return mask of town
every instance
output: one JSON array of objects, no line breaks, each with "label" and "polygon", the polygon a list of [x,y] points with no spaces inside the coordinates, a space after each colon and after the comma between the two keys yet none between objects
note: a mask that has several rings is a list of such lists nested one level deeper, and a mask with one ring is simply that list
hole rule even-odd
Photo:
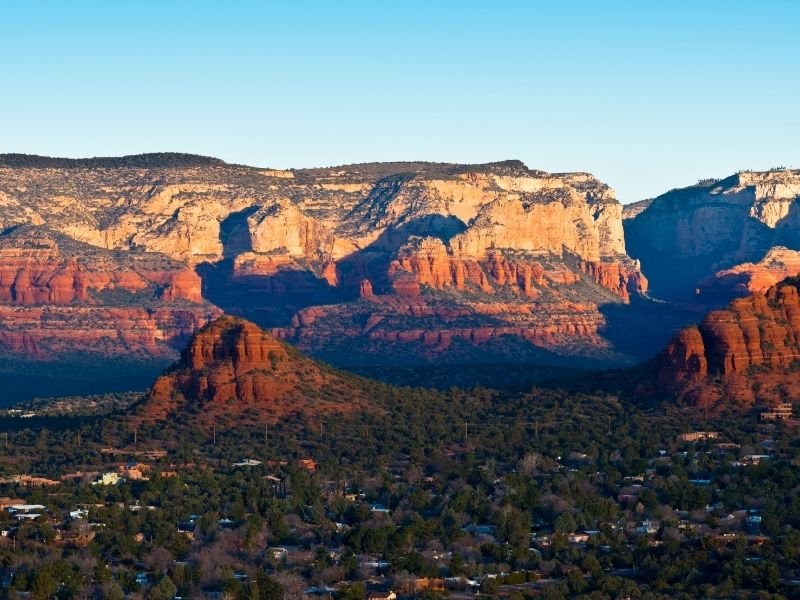
[{"label": "town", "polygon": [[[797,557],[800,507],[793,495],[800,449],[795,440],[791,404],[755,413],[737,422],[720,418],[714,430],[662,415],[627,415],[627,426],[608,431],[603,418],[587,423],[585,400],[557,397],[532,427],[506,432],[506,448],[492,447],[497,431],[475,428],[467,437],[457,421],[449,432],[420,432],[420,447],[389,451],[374,439],[369,447],[330,424],[316,444],[292,439],[277,426],[269,452],[253,452],[257,431],[247,440],[213,431],[211,442],[182,447],[149,439],[142,433],[125,445],[93,446],[91,431],[83,431],[80,447],[75,431],[49,432],[46,443],[30,429],[17,429],[0,462],[0,555],[6,557],[0,585],[7,598],[81,597],[92,589],[107,598],[450,598],[603,597],[657,598],[677,583],[725,598],[729,590],[751,587],[787,594],[800,585]],[[698,558],[720,565],[718,580],[700,581],[687,566]],[[29,461],[26,445],[38,443],[61,455],[57,460]],[[655,419],[662,425],[657,439],[641,427]],[[37,467],[22,473],[11,470],[26,463]],[[412,416],[404,427],[422,426]]]}]

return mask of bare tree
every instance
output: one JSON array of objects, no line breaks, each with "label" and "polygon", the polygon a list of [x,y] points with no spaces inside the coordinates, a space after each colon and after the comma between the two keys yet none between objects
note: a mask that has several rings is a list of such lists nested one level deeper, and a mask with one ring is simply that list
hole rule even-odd
[{"label": "bare tree", "polygon": [[521,460],[519,466],[520,472],[526,476],[530,477],[536,474],[538,470],[538,467],[541,461],[541,454],[534,452],[528,452]]}]

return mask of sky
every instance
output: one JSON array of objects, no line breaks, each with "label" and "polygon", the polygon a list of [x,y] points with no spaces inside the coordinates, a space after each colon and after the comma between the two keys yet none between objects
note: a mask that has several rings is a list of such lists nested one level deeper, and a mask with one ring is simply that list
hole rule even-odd
[{"label": "sky", "polygon": [[621,202],[637,201],[709,177],[723,177],[738,170],[800,165],[800,3],[793,0],[613,1],[460,0],[326,1],[30,0],[0,0],[0,151],[86,158],[172,150],[214,156],[230,162],[277,168],[323,166],[362,162],[407,160],[476,163],[516,158],[533,168],[551,171],[588,171],[614,187]]}]

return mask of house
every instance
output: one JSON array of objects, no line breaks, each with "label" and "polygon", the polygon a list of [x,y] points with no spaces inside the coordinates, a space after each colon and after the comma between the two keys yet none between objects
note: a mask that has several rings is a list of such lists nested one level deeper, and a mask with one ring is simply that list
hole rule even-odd
[{"label": "house", "polygon": [[148,474],[151,468],[148,464],[140,463],[130,463],[119,467],[119,473],[122,478],[133,481],[145,481],[149,480]]},{"label": "house", "polygon": [[651,535],[657,533],[658,529],[657,525],[652,521],[648,520],[644,520],[639,527],[636,528],[636,531],[640,533],[645,534]]},{"label": "house", "polygon": [[94,539],[96,534],[92,531],[84,529],[85,530],[67,531],[57,531],[55,537],[54,541],[56,545],[82,547],[88,546]]},{"label": "house", "polygon": [[494,526],[485,524],[471,524],[462,529],[462,530],[473,535],[478,536],[493,536],[495,532]]},{"label": "house", "polygon": [[781,403],[776,406],[760,414],[760,420],[764,421],[773,420],[782,420],[792,418],[793,407],[791,403]]},{"label": "house", "polygon": [[379,592],[369,592],[366,597],[366,600],[396,600],[397,596],[395,592],[391,591],[383,591]]},{"label": "house", "polygon": [[92,483],[92,485],[101,485],[105,486],[122,484],[123,480],[119,473],[115,472],[107,472],[103,473],[100,479]]},{"label": "house", "polygon": [[278,561],[286,559],[288,556],[288,549],[281,547],[277,547],[268,549],[268,553],[269,553],[273,560],[277,560]]},{"label": "house", "polygon": [[329,587],[321,587],[313,586],[315,587],[306,588],[303,593],[307,596],[315,596],[323,598],[333,598],[335,593],[337,593],[337,589]]},{"label": "house", "polygon": [[0,510],[5,510],[16,505],[23,505],[25,500],[6,497],[0,497]]},{"label": "house", "polygon": [[29,520],[35,520],[42,516],[46,507],[38,504],[17,504],[7,508],[8,512],[18,521]]},{"label": "house", "polygon": [[758,534],[761,528],[762,518],[760,515],[752,514],[747,516],[745,520],[745,532],[752,534]]},{"label": "house", "polygon": [[719,438],[719,433],[712,431],[696,431],[698,432],[693,432],[681,434],[678,438],[681,441],[688,442],[692,442],[706,440],[713,440]]},{"label": "house", "polygon": [[59,485],[59,481],[52,480],[42,477],[27,475],[18,475],[1,479],[0,478],[0,483],[14,483],[29,488]]},{"label": "house", "polygon": [[590,535],[585,532],[578,532],[569,534],[568,539],[569,543],[574,544],[582,544],[588,542]]},{"label": "house", "polygon": [[243,459],[242,461],[232,464],[232,466],[237,467],[245,467],[258,466],[262,464],[262,462],[257,460],[251,459]]},{"label": "house", "polygon": [[96,478],[100,476],[100,471],[83,471],[79,470],[79,471],[73,473],[69,473],[65,474],[60,477],[61,481],[69,482],[82,481]]},{"label": "house", "polygon": [[44,511],[46,507],[44,505],[36,504],[16,504],[8,507],[8,511],[15,514],[23,513],[38,512]]},{"label": "house", "polygon": [[733,450],[737,449],[741,447],[740,444],[734,443],[717,443],[714,447],[721,451],[729,450]]},{"label": "house", "polygon": [[445,587],[444,579],[440,578],[429,578],[417,578],[414,582],[414,589],[417,593],[425,590],[440,591],[444,591]]},{"label": "house", "polygon": [[316,463],[312,458],[302,459],[298,460],[298,465],[300,468],[312,473],[316,471],[317,467]]}]

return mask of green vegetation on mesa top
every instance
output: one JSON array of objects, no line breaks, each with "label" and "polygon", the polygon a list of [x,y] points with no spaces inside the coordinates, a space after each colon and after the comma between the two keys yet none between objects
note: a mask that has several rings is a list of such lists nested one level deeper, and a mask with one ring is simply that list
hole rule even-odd
[{"label": "green vegetation on mesa top", "polygon": [[66,158],[22,154],[0,154],[0,166],[16,168],[45,168],[60,169],[83,168],[106,168],[110,169],[119,168],[175,168],[213,166],[227,166],[226,162],[216,158],[186,153],[168,152],[149,153],[116,157]]},{"label": "green vegetation on mesa top", "polygon": [[529,169],[521,160],[511,160],[477,164],[466,164],[414,161],[361,163],[326,167],[294,169],[296,174],[317,177],[328,177],[341,172],[347,173],[348,177],[358,179],[360,175],[366,181],[406,175],[418,175],[424,178],[439,178],[448,179],[460,174],[472,172],[486,172],[500,175],[517,176],[543,172]]},{"label": "green vegetation on mesa top", "polygon": [[[15,168],[87,169],[92,168],[107,169],[130,168],[145,169],[211,167],[240,167],[244,165],[230,164],[217,158],[187,153],[171,152],[161,152],[113,157],[67,158],[15,153],[0,154],[0,166]],[[506,160],[481,164],[463,164],[428,162],[420,161],[363,163],[325,167],[292,169],[298,175],[329,176],[341,171],[374,179],[410,173],[433,177],[447,177],[466,172],[483,171],[506,175],[523,175],[538,171],[532,171],[520,160]]]},{"label": "green vegetation on mesa top", "polygon": [[[120,597],[120,592],[148,598],[224,594],[229,598],[301,598],[310,587],[331,587],[338,598],[364,597],[364,585],[391,590],[406,598],[476,597],[470,582],[486,597],[615,598],[796,598],[792,582],[800,570],[799,440],[781,424],[761,424],[754,415],[724,415],[706,423],[702,414],[676,410],[641,411],[608,394],[539,389],[521,393],[503,393],[485,389],[437,391],[359,380],[383,412],[326,417],[296,415],[266,429],[219,420],[215,431],[193,427],[192,411],[156,426],[128,423],[118,417],[94,419],[2,419],[0,427],[10,433],[8,447],[0,447],[0,494],[46,507],[31,522],[0,511],[0,528],[12,531],[10,538],[0,538],[0,564],[6,565],[9,598],[28,591],[31,598]],[[132,461],[147,480],[128,475],[114,485],[90,485],[104,475],[125,473]],[[23,474],[49,478],[53,486],[27,489],[11,478]],[[423,576],[449,589],[435,594],[414,589]],[[711,429],[717,438],[687,443],[680,434]],[[308,388],[305,393],[347,403],[344,393]],[[62,476],[83,473],[63,482]]]}]

